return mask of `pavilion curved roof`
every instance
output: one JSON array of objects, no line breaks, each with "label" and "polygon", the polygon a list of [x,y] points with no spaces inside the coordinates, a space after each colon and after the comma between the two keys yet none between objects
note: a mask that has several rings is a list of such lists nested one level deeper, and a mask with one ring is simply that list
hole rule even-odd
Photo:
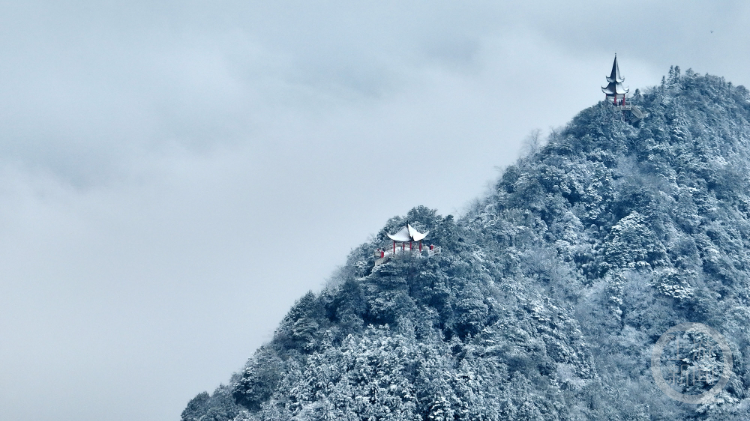
[{"label": "pavilion curved roof", "polygon": [[430,232],[420,233],[409,224],[408,224],[400,230],[394,234],[386,234],[394,241],[400,242],[413,241],[420,241],[426,237]]},{"label": "pavilion curved roof", "polygon": [[605,77],[607,78],[608,83],[620,83],[624,82],[625,79],[621,77],[617,60],[617,58],[616,53],[613,64],[613,65],[610,76]]},{"label": "pavilion curved roof", "polygon": [[625,79],[620,75],[619,67],[616,54],[615,56],[610,76],[605,77],[608,83],[607,87],[602,87],[602,92],[609,96],[619,95],[623,95],[629,92],[628,88],[623,87],[622,83]]},{"label": "pavilion curved roof", "polygon": [[629,92],[629,88],[624,88],[621,83],[611,83],[607,86],[602,88],[602,92],[606,94],[607,95],[621,95]]}]

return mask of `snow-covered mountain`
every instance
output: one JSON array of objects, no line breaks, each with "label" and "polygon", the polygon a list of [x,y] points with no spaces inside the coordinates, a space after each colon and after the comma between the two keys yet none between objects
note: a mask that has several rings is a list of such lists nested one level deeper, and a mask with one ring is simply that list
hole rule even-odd
[{"label": "snow-covered mountain", "polygon": [[[585,110],[540,145],[531,142],[530,153],[505,170],[490,196],[478,200],[463,218],[444,217],[423,206],[388,221],[375,239],[352,252],[343,268],[320,294],[308,293],[288,312],[272,339],[250,358],[244,369],[210,395],[204,391],[189,402],[181,420],[481,420],[660,420],[665,419],[750,420],[750,254],[750,92],[721,78],[673,69],[660,86],[636,92],[628,101],[648,117],[636,122],[632,114],[603,102]],[[656,386],[650,367],[653,346],[668,329],[686,321],[708,325],[725,337],[733,356],[732,376],[712,402],[696,405],[674,401]],[[440,247],[441,254],[406,254],[376,266],[374,250],[391,245],[386,234],[396,232],[408,222],[419,231],[430,231],[427,241]],[[684,385],[684,393],[699,393],[710,385]],[[709,356],[702,363],[721,364]]]}]

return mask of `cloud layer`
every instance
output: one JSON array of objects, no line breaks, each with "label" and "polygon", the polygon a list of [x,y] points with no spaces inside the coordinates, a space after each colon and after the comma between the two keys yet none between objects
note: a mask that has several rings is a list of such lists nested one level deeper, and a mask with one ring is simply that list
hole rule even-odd
[{"label": "cloud layer", "polygon": [[0,230],[0,405],[8,419],[65,420],[174,420],[191,396],[219,385],[266,339],[294,300],[310,289],[318,289],[351,249],[377,231],[388,218],[421,204],[454,214],[485,189],[500,168],[515,161],[523,138],[533,129],[561,126],[581,109],[597,102],[615,51],[630,89],[656,84],[671,64],[724,76],[737,84],[747,83],[748,47],[745,25],[750,8],[742,2],[594,4],[587,2],[517,4],[513,3],[339,2],[264,4],[241,2],[31,2],[0,4]]}]

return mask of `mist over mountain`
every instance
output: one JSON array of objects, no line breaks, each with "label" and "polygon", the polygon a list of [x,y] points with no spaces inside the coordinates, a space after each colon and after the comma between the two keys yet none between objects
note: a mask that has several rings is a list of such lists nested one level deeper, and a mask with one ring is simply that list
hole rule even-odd
[{"label": "mist over mountain", "polygon": [[[183,421],[371,419],[418,420],[646,420],[659,419],[750,420],[750,333],[750,178],[750,92],[718,77],[673,68],[659,86],[635,92],[628,101],[648,116],[640,120],[604,101],[580,112],[569,124],[543,140],[530,136],[527,154],[505,170],[489,195],[476,201],[460,220],[421,206],[388,221],[372,240],[356,248],[320,294],[308,293],[293,306],[269,342],[256,351],[242,370],[211,394],[203,392],[190,401],[182,414]],[[730,380],[711,403],[693,405],[672,400],[656,386],[650,368],[652,351],[658,339],[673,326],[686,322],[704,323],[722,334],[730,346],[733,364]],[[377,266],[373,250],[391,246],[388,237],[408,222],[418,230],[430,232],[426,241],[440,248],[441,254],[405,254]],[[701,393],[701,384],[684,386],[683,392]],[[721,364],[709,357],[703,364]]]}]

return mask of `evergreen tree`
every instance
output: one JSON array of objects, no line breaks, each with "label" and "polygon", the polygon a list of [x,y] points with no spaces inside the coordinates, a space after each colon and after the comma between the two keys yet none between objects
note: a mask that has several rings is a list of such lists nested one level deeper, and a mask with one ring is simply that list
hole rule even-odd
[{"label": "evergreen tree", "polygon": [[[489,195],[475,202],[463,218],[444,217],[425,207],[416,207],[404,217],[392,217],[373,240],[352,251],[345,266],[319,295],[308,293],[289,311],[270,342],[261,348],[227,386],[196,396],[182,413],[182,420],[287,420],[291,419],[396,420],[640,420],[653,419],[750,420],[750,368],[745,357],[750,351],[750,178],[750,92],[711,75],[701,76],[674,66],[658,87],[637,91],[630,102],[649,116],[633,124],[607,102],[587,108],[505,170]],[[687,321],[706,323],[726,336],[735,361],[730,381],[714,403],[697,406],[681,405],[658,390],[650,374],[650,353],[659,337],[671,327]],[[429,241],[441,247],[441,254],[403,256],[376,267],[372,251],[387,242],[387,236],[408,222],[422,231],[430,231]],[[696,362],[711,367],[719,364],[715,358]],[[708,386],[700,383],[689,390],[698,394]]]}]

